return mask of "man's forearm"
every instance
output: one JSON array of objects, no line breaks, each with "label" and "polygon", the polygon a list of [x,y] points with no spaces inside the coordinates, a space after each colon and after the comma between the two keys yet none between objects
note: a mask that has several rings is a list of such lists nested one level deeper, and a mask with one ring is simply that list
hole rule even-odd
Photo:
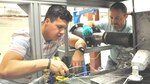
[{"label": "man's forearm", "polygon": [[78,49],[76,48],[84,47],[85,49],[86,45],[86,44],[84,40],[83,39],[79,39],[75,44],[75,48]]},{"label": "man's forearm", "polygon": [[[0,71],[1,70],[0,74],[1,72],[1,78],[8,79],[10,79],[22,77],[33,73],[44,69],[47,67],[48,63],[48,59],[41,59],[37,60],[28,61],[16,60],[12,60],[8,62],[6,66],[2,66],[1,67]],[[3,67],[3,69],[1,68]]]}]

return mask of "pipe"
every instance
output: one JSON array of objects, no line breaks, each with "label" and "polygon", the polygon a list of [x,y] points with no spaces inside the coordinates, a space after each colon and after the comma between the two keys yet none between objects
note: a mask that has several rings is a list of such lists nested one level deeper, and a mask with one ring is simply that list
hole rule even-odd
[{"label": "pipe", "polygon": [[126,47],[133,47],[133,34],[131,33],[127,33],[113,32],[106,32],[103,34],[102,41],[103,42],[106,44],[119,45]]}]

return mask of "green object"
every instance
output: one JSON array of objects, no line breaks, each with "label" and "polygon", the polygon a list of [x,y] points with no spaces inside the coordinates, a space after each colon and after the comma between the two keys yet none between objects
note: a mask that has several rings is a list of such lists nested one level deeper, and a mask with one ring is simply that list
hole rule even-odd
[{"label": "green object", "polygon": [[82,34],[84,37],[88,37],[92,36],[93,32],[92,28],[88,25],[83,25],[83,29]]}]

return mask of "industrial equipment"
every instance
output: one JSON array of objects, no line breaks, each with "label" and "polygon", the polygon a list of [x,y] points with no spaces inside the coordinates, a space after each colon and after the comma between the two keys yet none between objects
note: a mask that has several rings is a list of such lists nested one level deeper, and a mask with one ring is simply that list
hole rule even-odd
[{"label": "industrial equipment", "polygon": [[[82,35],[83,25],[82,23],[77,23],[79,24],[75,24],[75,25],[71,27],[70,31],[71,33],[81,37],[82,38],[86,41],[88,47],[94,46],[92,47],[97,46],[101,44],[99,42],[95,42],[97,41],[92,37],[94,36],[86,37],[85,37]],[[101,32],[100,29],[94,28],[92,28],[94,33],[97,32]]]},{"label": "industrial equipment", "polygon": [[[131,73],[131,69],[125,68],[127,69],[124,69],[105,71],[99,73],[95,76],[90,76],[81,78],[71,79],[71,81],[67,81],[67,83],[74,84],[81,84],[85,83],[81,81],[81,79],[87,82],[91,82],[91,84],[99,83],[108,84],[122,84],[126,78],[132,81],[145,81],[141,84],[149,84],[150,82],[146,81],[150,79],[149,75],[148,77],[150,69],[147,67],[149,63],[150,57],[150,46],[149,48],[150,40],[149,34],[150,30],[150,12],[144,12],[146,13],[140,12],[142,13],[137,13],[135,16],[136,19],[133,20],[136,24],[133,25],[135,30],[133,34],[129,33],[121,33],[107,32],[96,34],[101,31],[98,29],[93,30],[95,38],[91,37],[90,38],[86,38],[82,37],[82,30],[83,24],[77,24],[72,27],[70,31],[72,33],[80,36],[85,39],[89,47],[94,46],[94,48],[90,49],[91,48],[87,48],[85,52],[88,52],[111,49],[110,48],[106,48],[99,46],[101,42],[108,44],[121,45],[127,47],[132,47],[136,49],[137,47],[137,51],[132,60],[132,75]],[[32,44],[35,44],[32,48],[33,54],[33,59],[38,58],[42,58],[41,50],[40,41],[41,37],[39,32],[41,23],[40,22],[41,18],[40,17],[40,8],[42,4],[46,4],[48,5],[53,4],[70,5],[81,6],[100,7],[100,6],[108,8],[110,4],[114,3],[116,1],[126,1],[124,0],[83,0],[85,1],[79,0],[55,0],[57,1],[51,0],[45,0],[39,1],[41,0],[33,1],[34,0],[23,1],[1,0],[0,2],[11,3],[15,3],[20,4],[20,6],[27,10],[28,15],[29,17],[30,25],[30,29],[32,36]],[[34,75],[34,78],[36,78],[42,75],[43,74],[39,73]],[[116,36],[120,38],[116,39]],[[42,79],[41,76],[40,79]],[[134,17],[134,12],[133,15]]]},{"label": "industrial equipment", "polygon": [[145,70],[148,65],[150,61],[149,62],[150,58],[150,52],[147,50],[138,50],[133,58],[131,62],[132,68],[132,75],[131,75],[127,78],[132,81],[140,81],[144,78],[140,75],[139,76],[139,71],[141,71]]},{"label": "industrial equipment", "polygon": [[[100,76],[92,79],[91,78],[92,84],[102,83],[105,84],[107,83],[108,84],[149,84],[150,82],[149,83],[150,74],[149,76],[150,67],[149,69],[150,52],[150,48],[149,43],[150,45],[150,39],[149,35],[150,29],[149,30],[150,24],[150,11],[147,11],[143,12],[139,12],[135,14],[135,17],[134,22],[137,24],[134,24],[135,30],[135,32],[133,34],[133,48],[136,50],[133,58],[131,62],[132,68],[126,68],[113,71],[111,71]],[[110,81],[106,81],[107,77],[109,80]],[[110,40],[114,40],[112,39],[107,39]]]},{"label": "industrial equipment", "polygon": [[73,13],[74,19],[74,24],[80,23],[80,19],[81,15],[86,14],[84,13],[92,12],[93,13],[97,11],[97,9],[95,8],[88,8],[90,9],[85,9],[80,11],[76,11]]},{"label": "industrial equipment", "polygon": [[126,47],[133,47],[133,37],[132,33],[127,33],[111,32],[101,32],[101,30],[97,28],[92,28],[93,30],[93,35],[91,36],[85,37],[82,35],[83,25],[82,23],[78,23],[80,24],[75,24],[70,30],[70,32],[76,35],[81,37],[81,38],[85,39],[86,42],[88,47],[95,46],[97,46],[101,44],[101,42],[106,44],[119,45]]}]

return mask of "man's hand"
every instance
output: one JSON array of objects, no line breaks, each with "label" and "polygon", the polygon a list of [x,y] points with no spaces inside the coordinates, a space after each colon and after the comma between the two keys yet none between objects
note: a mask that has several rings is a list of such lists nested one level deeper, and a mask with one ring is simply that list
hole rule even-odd
[{"label": "man's hand", "polygon": [[83,25],[83,29],[82,34],[84,37],[88,37],[92,36],[93,32],[92,28],[88,25]]},{"label": "man's hand", "polygon": [[82,66],[83,68],[84,58],[83,53],[78,50],[76,50],[72,58],[72,63],[73,71],[74,73],[78,73],[81,68]]},{"label": "man's hand", "polygon": [[60,60],[51,59],[50,70],[57,75],[65,76],[69,71],[69,70],[65,64]]},{"label": "man's hand", "polygon": [[93,35],[96,41],[101,43],[102,42],[102,38],[104,33],[102,32],[98,33],[93,33]]}]

